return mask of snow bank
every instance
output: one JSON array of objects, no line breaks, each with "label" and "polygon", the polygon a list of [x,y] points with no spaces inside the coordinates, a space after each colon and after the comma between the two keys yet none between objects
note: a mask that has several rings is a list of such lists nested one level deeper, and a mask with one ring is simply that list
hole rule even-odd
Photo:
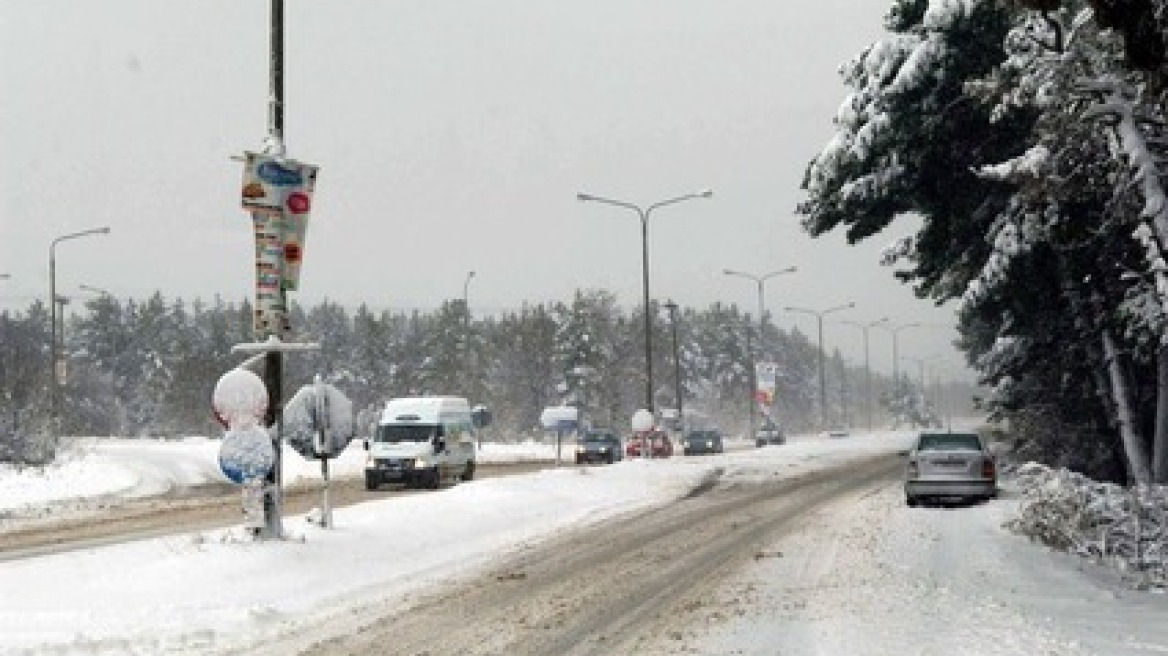
[{"label": "snow bank", "polygon": [[1065,469],[1055,469],[1035,463],[1027,463],[1017,470],[1017,484],[1023,496],[1017,516],[1006,522],[1006,527],[1052,548],[1081,556],[1116,568],[1124,574],[1124,579],[1137,588],[1168,589],[1168,487],[1127,488],[1108,483],[1101,483]]}]

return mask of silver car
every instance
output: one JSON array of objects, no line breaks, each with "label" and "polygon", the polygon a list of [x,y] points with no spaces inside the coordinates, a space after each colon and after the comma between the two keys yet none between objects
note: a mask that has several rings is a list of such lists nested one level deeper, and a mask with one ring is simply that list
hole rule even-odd
[{"label": "silver car", "polygon": [[920,434],[908,457],[907,473],[904,486],[907,504],[912,507],[925,500],[985,500],[997,496],[996,464],[992,455],[979,435],[975,433],[925,432]]}]

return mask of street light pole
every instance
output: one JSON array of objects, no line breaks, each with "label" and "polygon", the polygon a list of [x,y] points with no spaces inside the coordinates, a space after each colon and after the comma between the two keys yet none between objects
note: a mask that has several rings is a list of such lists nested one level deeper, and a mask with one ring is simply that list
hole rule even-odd
[{"label": "street light pole", "polygon": [[764,287],[765,281],[773,277],[783,274],[796,272],[798,267],[792,266],[784,269],[773,271],[760,276],[735,270],[727,269],[723,270],[724,275],[744,277],[756,283],[757,289],[758,311],[760,327],[764,324],[765,318]]},{"label": "street light pole", "polygon": [[470,357],[469,340],[470,326],[470,317],[468,291],[471,280],[475,275],[475,270],[470,270],[466,275],[463,286],[463,293],[462,297],[463,305],[463,353],[462,355],[464,374],[467,378],[466,384],[468,393],[469,391],[470,367],[469,363]]},{"label": "street light pole", "polygon": [[860,328],[863,334],[865,366],[865,407],[867,419],[867,427],[870,433],[873,429],[872,392],[871,385],[872,381],[869,354],[869,329],[873,327],[878,326],[889,320],[887,316],[866,324],[845,320],[840,323],[842,323]]},{"label": "street light pole", "polygon": [[678,306],[674,301],[670,300],[664,304],[670,315],[672,334],[672,339],[673,355],[675,374],[675,388],[678,428],[684,433],[683,402],[682,385],[678,339],[677,324],[677,316]]},{"label": "street light pole", "polygon": [[788,306],[783,309],[789,312],[795,312],[813,315],[817,318],[819,359],[818,366],[819,372],[820,404],[820,426],[821,430],[826,428],[826,395],[825,372],[825,360],[823,344],[823,318],[832,313],[856,307],[854,301],[845,304],[833,307],[820,311],[805,308]]},{"label": "street light pole", "polygon": [[644,343],[646,367],[645,408],[650,414],[654,414],[653,390],[651,318],[650,313],[649,278],[648,221],[653,211],[661,207],[694,199],[710,198],[714,193],[707,189],[657,202],[644,208],[635,204],[619,200],[611,199],[581,192],[577,194],[577,199],[582,202],[596,202],[624,208],[636,212],[640,220],[642,241],[642,276],[644,315]]},{"label": "street light pole", "polygon": [[899,383],[899,365],[898,342],[898,335],[901,330],[918,327],[922,325],[917,321],[912,323],[889,327],[884,327],[892,334],[893,352],[893,378],[894,392]]},{"label": "street light pole", "polygon": [[59,357],[58,330],[57,326],[58,318],[57,306],[58,300],[56,289],[56,262],[55,249],[58,244],[65,241],[92,235],[109,234],[111,229],[107,226],[61,235],[51,241],[49,252],[49,288],[51,336],[50,351],[50,397],[51,417],[54,439],[60,439],[60,382],[58,377]]}]

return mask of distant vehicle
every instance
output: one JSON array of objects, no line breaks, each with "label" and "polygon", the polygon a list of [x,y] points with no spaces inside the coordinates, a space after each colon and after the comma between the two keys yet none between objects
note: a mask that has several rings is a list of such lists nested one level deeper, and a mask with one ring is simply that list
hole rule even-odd
[{"label": "distant vehicle", "polygon": [[716,430],[709,429],[691,431],[682,438],[681,443],[684,455],[709,454],[719,454],[724,452],[723,438],[720,432]]},{"label": "distant vehicle", "polygon": [[642,457],[646,442],[648,442],[648,456],[653,457],[671,457],[673,453],[673,444],[667,433],[659,430],[655,430],[647,433],[637,433],[626,442],[626,456],[631,457]]},{"label": "distant vehicle", "polygon": [[464,481],[472,480],[475,469],[475,449],[470,407],[466,399],[458,397],[405,397],[392,399],[388,402],[372,437],[364,446],[368,452],[364,472],[366,490],[373,490],[386,483],[399,483],[407,486],[437,489],[444,480],[457,477]]},{"label": "distant vehicle", "polygon": [[620,436],[606,430],[590,430],[578,441],[575,458],[577,464],[582,464],[590,462],[601,462],[611,464],[615,461],[622,459],[623,455]]},{"label": "distant vehicle", "polygon": [[827,433],[828,437],[837,438],[847,437],[849,433],[848,429],[843,427],[835,427],[828,430]]},{"label": "distant vehicle", "polygon": [[904,487],[907,505],[914,506],[926,500],[987,500],[997,496],[996,466],[994,459],[980,436],[976,433],[922,432],[908,455],[908,461]]},{"label": "distant vehicle", "polygon": [[767,423],[757,430],[755,436],[756,447],[760,448],[769,445],[782,445],[786,443],[785,435],[782,429],[775,423]]}]

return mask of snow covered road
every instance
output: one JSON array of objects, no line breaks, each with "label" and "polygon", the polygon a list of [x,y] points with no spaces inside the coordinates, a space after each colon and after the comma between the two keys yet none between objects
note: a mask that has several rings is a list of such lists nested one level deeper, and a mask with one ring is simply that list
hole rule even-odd
[{"label": "snow covered road", "polygon": [[[266,644],[309,648],[325,635],[313,630],[344,617],[374,620],[471,581],[506,590],[533,626],[542,627],[543,644],[582,644],[586,653],[606,653],[598,637],[609,634],[633,647],[633,654],[665,655],[1006,654],[1146,656],[1168,653],[1168,596],[1126,589],[1112,572],[1030,543],[1000,527],[1017,503],[1009,498],[958,508],[906,508],[895,472],[809,503],[789,486],[873,458],[892,457],[907,445],[908,434],[887,433],[832,440],[808,436],[780,447],[582,468],[570,467],[462,484],[427,495],[370,495],[368,502],[337,510],[335,530],[323,530],[294,515],[287,518],[293,540],[258,544],[222,529],[0,563],[0,655],[254,654]],[[141,473],[181,481],[213,460],[213,445],[197,442],[96,449],[48,472],[0,471],[0,489],[13,492],[5,501],[15,513],[42,498],[83,502],[86,494],[116,494],[109,483],[133,496],[151,483],[125,485]],[[588,562],[570,560],[574,536],[601,536],[632,559],[577,595],[539,596],[538,580],[578,582]],[[772,511],[747,516],[784,519],[743,551],[731,537],[750,523],[731,506],[702,506],[685,497],[710,504],[741,489],[783,489]],[[631,523],[642,517],[682,520],[696,529],[649,549]],[[515,558],[544,552],[561,545],[565,559],[546,561],[547,568],[492,569]],[[456,623],[493,629],[486,606],[465,606]],[[622,589],[623,585],[661,603],[621,602],[619,595],[582,593]],[[635,562],[656,564],[668,578],[631,578]],[[642,634],[618,629],[626,616],[652,630]],[[440,632],[424,647],[436,656],[448,652]],[[559,636],[555,630],[588,617],[612,620],[588,623]],[[132,462],[143,449],[172,450],[172,455],[146,454],[146,463]],[[557,575],[556,563],[577,572]],[[196,476],[189,485],[213,482]]]},{"label": "snow covered road", "polygon": [[906,508],[899,484],[893,483],[860,498],[835,500],[806,518],[806,530],[785,535],[767,548],[772,557],[759,559],[722,584],[709,604],[693,613],[682,641],[650,653],[759,656],[778,654],[883,656],[889,654],[994,656],[1047,654],[1060,655],[1134,656],[1168,653],[1168,632],[1163,623],[1168,604],[1164,595],[1133,591],[1120,584],[1114,572],[1029,542],[1001,528],[1017,502],[1007,499],[967,507]]}]

